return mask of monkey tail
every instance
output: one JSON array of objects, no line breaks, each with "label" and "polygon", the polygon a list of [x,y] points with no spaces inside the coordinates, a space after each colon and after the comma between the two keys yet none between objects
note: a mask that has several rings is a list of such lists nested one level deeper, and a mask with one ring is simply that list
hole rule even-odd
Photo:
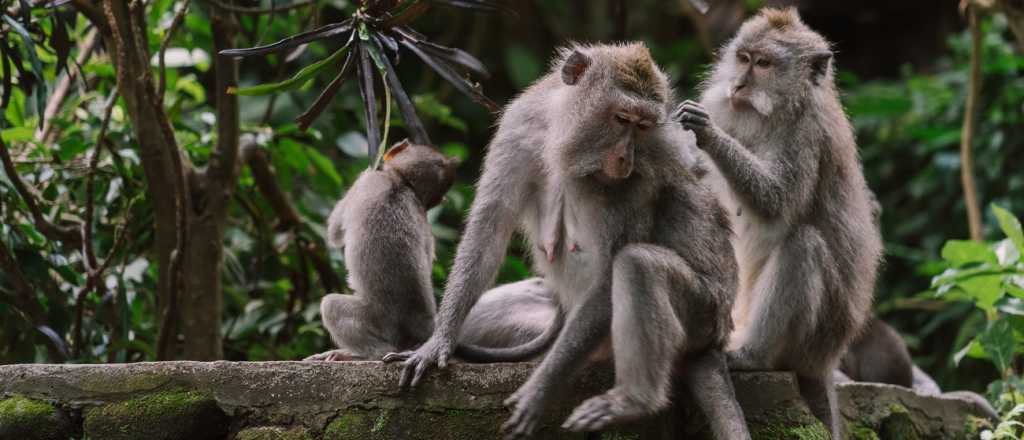
[{"label": "monkey tail", "polygon": [[555,316],[551,324],[544,332],[533,339],[518,346],[497,348],[483,347],[464,343],[460,343],[456,349],[455,355],[469,362],[487,363],[504,362],[516,362],[530,359],[548,348],[554,341],[564,324],[564,315],[559,312]]}]

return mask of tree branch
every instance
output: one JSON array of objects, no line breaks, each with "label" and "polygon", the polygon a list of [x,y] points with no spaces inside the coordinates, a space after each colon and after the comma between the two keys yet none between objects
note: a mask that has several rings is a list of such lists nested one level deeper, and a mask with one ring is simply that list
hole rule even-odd
[{"label": "tree branch", "polygon": [[961,140],[960,154],[961,162],[961,177],[964,193],[964,199],[967,212],[970,234],[971,239],[980,241],[983,237],[981,214],[976,188],[973,168],[972,143],[976,128],[976,117],[981,84],[981,41],[982,37],[979,22],[977,7],[971,4],[967,10],[971,39],[970,72]]},{"label": "tree branch", "polygon": [[[69,94],[70,89],[80,71],[68,69],[67,73],[63,76],[51,95],[44,112],[43,116],[43,125],[41,129],[38,133],[37,139],[46,144],[52,143],[56,133],[52,125],[52,120],[60,110],[61,106]],[[80,66],[86,63],[99,43],[99,38],[95,26],[85,37],[83,43],[79,45],[79,52],[76,58],[76,65]]]},{"label": "tree branch", "polygon": [[[241,154],[242,159],[248,166],[258,189],[271,207],[278,219],[275,230],[299,229],[302,223],[299,215],[288,197],[281,188],[276,179],[266,151],[258,146],[252,138],[245,138],[242,143]],[[324,287],[327,292],[339,291],[341,284],[322,247],[311,241],[307,241],[304,245],[300,244],[296,250],[305,253],[310,263],[318,274]]]},{"label": "tree branch", "polygon": [[191,0],[184,0],[181,7],[176,13],[161,43],[158,54],[159,66],[159,81],[157,91],[157,95],[163,100],[166,89],[166,76],[165,53],[175,32],[180,26],[188,12],[190,6]]},{"label": "tree branch", "polygon": [[58,241],[76,247],[80,244],[81,238],[76,227],[70,226],[59,226],[46,219],[37,203],[34,195],[18,174],[7,146],[0,137],[0,159],[3,163],[4,171],[27,206],[32,217],[36,229],[50,240]]}]

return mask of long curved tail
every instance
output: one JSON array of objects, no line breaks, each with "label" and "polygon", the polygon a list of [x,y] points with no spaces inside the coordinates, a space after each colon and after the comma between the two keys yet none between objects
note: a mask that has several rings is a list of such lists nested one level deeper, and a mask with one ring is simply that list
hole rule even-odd
[{"label": "long curved tail", "polygon": [[467,361],[480,363],[515,362],[527,360],[547,349],[554,341],[564,324],[564,317],[561,312],[557,312],[549,327],[542,333],[533,339],[523,344],[512,347],[493,348],[489,347],[482,347],[470,344],[460,343],[456,349],[455,355]]}]

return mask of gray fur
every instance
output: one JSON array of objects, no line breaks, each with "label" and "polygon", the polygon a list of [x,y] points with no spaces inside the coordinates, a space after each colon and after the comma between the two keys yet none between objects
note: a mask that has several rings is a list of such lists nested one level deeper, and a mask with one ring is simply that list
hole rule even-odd
[{"label": "gray fur", "polygon": [[740,271],[740,288],[733,317],[738,327],[730,341],[729,366],[738,369],[785,369],[797,372],[802,393],[816,415],[831,428],[834,438],[841,438],[842,422],[836,410],[832,373],[849,343],[859,334],[870,313],[873,287],[882,249],[878,228],[872,218],[871,198],[862,174],[852,129],[837,97],[828,42],[801,22],[795,10],[766,9],[743,25],[737,36],[724,47],[721,58],[704,87],[700,105],[689,101],[680,106],[675,116],[697,136],[697,145],[707,153],[715,167],[719,191],[735,216],[737,239],[735,243]]},{"label": "gray fur", "polygon": [[354,295],[328,294],[321,301],[322,320],[338,349],[312,356],[305,360],[333,360],[378,359],[386,353],[416,347],[428,338],[433,330],[436,306],[430,274],[434,255],[434,240],[425,211],[439,202],[454,180],[454,163],[431,147],[404,143],[396,146],[381,170],[368,170],[362,173],[331,213],[327,226],[329,244],[344,250],[349,285]]},{"label": "gray fur", "polygon": [[[505,108],[495,137],[488,149],[481,178],[440,310],[434,335],[416,351],[389,355],[386,360],[406,360],[400,386],[418,385],[427,369],[446,366],[471,309],[492,282],[515,230],[523,231],[532,244],[534,267],[565,320],[559,336],[527,382],[505,402],[514,412],[504,427],[510,439],[530,436],[566,378],[585,364],[589,355],[610,337],[617,379],[614,388],[581,404],[563,426],[574,431],[590,431],[656,413],[668,403],[669,380],[676,360],[685,358],[701,367],[696,377],[715,382],[706,391],[716,404],[703,408],[714,421],[717,438],[750,438],[722,361],[716,362],[732,328],[730,315],[737,279],[728,218],[709,190],[699,184],[691,169],[693,140],[678,124],[662,124],[670,98],[667,80],[640,43],[621,45],[574,46],[562,51],[548,74]],[[572,70],[562,65],[572,55]],[[476,327],[469,335],[484,337]]]}]

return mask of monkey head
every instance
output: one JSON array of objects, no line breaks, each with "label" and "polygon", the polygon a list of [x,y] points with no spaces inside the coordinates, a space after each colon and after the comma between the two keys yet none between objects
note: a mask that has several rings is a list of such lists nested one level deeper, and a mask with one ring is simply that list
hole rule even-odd
[{"label": "monkey head", "polygon": [[616,45],[588,46],[575,45],[562,49],[553,66],[555,76],[560,77],[561,82],[551,98],[557,103],[549,108],[559,114],[551,115],[560,126],[554,131],[553,144],[545,148],[555,155],[555,160],[570,177],[592,177],[603,184],[612,184],[624,181],[636,172],[643,174],[645,151],[640,147],[664,118],[670,93],[667,77],[654,62],[647,47],[641,42]]},{"label": "monkey head", "polygon": [[456,162],[454,158],[448,158],[430,146],[415,144],[405,140],[391,147],[385,155],[383,169],[397,173],[407,185],[411,187],[425,209],[429,209],[439,204],[454,181]]},{"label": "monkey head", "polygon": [[793,114],[803,108],[806,100],[815,93],[815,89],[823,87],[833,87],[831,64],[832,54],[829,43],[802,22],[795,8],[779,9],[766,8],[757,16],[749,20],[742,26],[734,39],[727,43],[706,87],[715,101],[710,104],[729,105],[736,112],[753,111],[766,118],[784,107],[784,114]]}]

